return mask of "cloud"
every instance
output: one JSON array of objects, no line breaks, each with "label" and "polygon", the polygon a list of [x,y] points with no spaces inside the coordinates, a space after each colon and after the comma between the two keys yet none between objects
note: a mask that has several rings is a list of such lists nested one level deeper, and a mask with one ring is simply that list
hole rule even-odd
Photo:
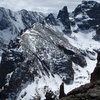
[{"label": "cloud", "polygon": [[[80,3],[81,3],[82,0],[0,0],[0,5],[1,7],[5,7],[13,10],[19,10],[24,9],[36,11],[47,13],[54,12],[56,12],[64,6],[66,6],[64,5],[68,6],[68,10],[70,11],[74,10],[76,6]],[[96,0],[99,1],[100,1],[100,0]]]}]

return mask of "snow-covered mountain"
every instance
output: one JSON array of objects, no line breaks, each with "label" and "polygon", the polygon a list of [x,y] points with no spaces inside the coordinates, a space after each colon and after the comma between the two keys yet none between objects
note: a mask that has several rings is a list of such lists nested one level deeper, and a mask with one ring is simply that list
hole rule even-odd
[{"label": "snow-covered mountain", "polygon": [[100,3],[98,3],[94,1],[83,1],[81,5],[80,3],[74,11],[73,10],[73,15],[76,22],[77,22],[77,26],[82,30],[87,30],[93,28],[91,29],[96,29],[100,23],[99,24],[100,18],[100,14],[99,14],[100,12],[99,8],[100,10]]},{"label": "snow-covered mountain", "polygon": [[[21,16],[21,20],[24,25],[20,24],[22,26],[19,26],[17,22],[17,24],[19,29],[27,27],[27,30],[24,31],[17,37],[13,40],[11,40],[9,44],[7,49],[3,49],[3,50],[0,67],[0,100],[4,100],[6,98],[9,100],[44,100],[46,94],[46,98],[50,96],[47,95],[49,95],[53,96],[54,100],[58,99],[59,91],[59,87],[62,82],[66,83],[65,84],[65,92],[67,93],[73,89],[80,86],[81,85],[90,82],[90,75],[93,71],[96,65],[96,59],[97,55],[95,51],[99,49],[100,49],[100,45],[99,38],[98,39],[99,35],[100,26],[99,25],[99,15],[98,13],[94,14],[97,16],[94,16],[92,12],[96,11],[98,12],[100,5],[99,3],[92,1],[84,1],[71,13],[69,14],[66,6],[61,10],[59,12],[57,16],[50,14],[46,17],[45,18],[43,14],[39,13],[27,12],[29,11],[23,10],[17,12],[18,16],[20,15]],[[31,27],[29,25],[33,24]]]},{"label": "snow-covered mountain", "polygon": [[[0,73],[0,77],[2,74],[2,77],[0,79],[2,82],[0,85],[0,86],[4,86],[6,83],[6,81],[4,79],[8,78],[5,76],[10,73],[10,76],[12,72],[12,74],[11,78],[9,80],[8,85],[8,89],[10,89],[15,92],[16,89],[20,90],[19,89],[19,88],[21,85],[25,86],[29,81],[31,85],[32,84],[37,81],[37,85],[40,84],[40,79],[43,83],[44,81],[43,88],[47,85],[47,88],[49,88],[47,82],[49,80],[54,79],[55,86],[57,84],[59,88],[59,86],[61,82],[55,82],[58,81],[54,78],[58,77],[61,80],[65,82],[67,84],[72,83],[74,78],[74,71],[72,67],[72,61],[82,67],[86,66],[87,64],[83,55],[80,54],[83,53],[83,52],[72,46],[63,35],[62,33],[54,31],[50,26],[41,26],[43,25],[39,23],[35,23],[32,28],[31,28],[24,33],[19,37],[21,38],[11,42],[10,43],[8,47],[10,48],[2,54],[1,66]],[[52,79],[46,79],[50,77]],[[33,87],[36,88],[40,88],[38,87]],[[16,86],[14,85],[16,82]],[[20,96],[17,97],[20,98]],[[16,96],[12,97],[13,98]]]},{"label": "snow-covered mountain", "polygon": [[36,22],[42,22],[42,20],[43,20],[45,16],[41,13],[39,12],[35,12],[24,10],[24,9],[20,11],[15,12],[8,9],[6,9],[2,7],[0,7],[0,45],[3,46],[9,43],[9,41],[14,39],[20,32],[20,31],[26,29],[24,28],[29,28],[30,26]]}]

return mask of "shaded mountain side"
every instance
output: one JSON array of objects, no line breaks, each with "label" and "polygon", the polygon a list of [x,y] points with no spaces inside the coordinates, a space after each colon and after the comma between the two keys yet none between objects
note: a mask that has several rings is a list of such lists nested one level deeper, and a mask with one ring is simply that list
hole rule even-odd
[{"label": "shaded mountain side", "polygon": [[67,35],[71,34],[71,22],[69,18],[69,13],[67,7],[68,6],[64,6],[60,11],[59,9],[57,16],[55,16],[51,13],[46,17],[45,18],[46,23],[50,24],[54,26],[59,26],[59,28],[63,27],[62,30],[63,33]]},{"label": "shaded mountain side", "polygon": [[1,40],[0,45],[3,46],[3,44],[8,44],[10,40],[12,40],[18,35],[20,31],[26,28],[29,28],[31,26],[36,22],[42,22],[45,16],[43,16],[45,15],[39,12],[28,11],[23,9],[24,10],[13,12],[15,11],[9,10],[11,9],[6,9],[2,7],[0,7],[0,42]]},{"label": "shaded mountain side", "polygon": [[78,5],[72,13],[69,13],[66,5],[65,7],[64,5],[63,9],[59,10],[58,15],[57,13],[57,17],[56,18],[53,14],[49,14],[45,19],[45,21],[49,24],[53,25],[54,26],[59,26],[59,27],[62,31],[64,33],[67,35],[71,34],[69,35],[71,35],[72,32],[76,33],[80,32],[87,33],[87,34],[91,31],[96,31],[96,35],[95,33],[93,39],[98,40],[96,41],[100,40],[99,29],[100,31],[100,13],[99,15],[100,11],[100,3],[99,3],[95,1],[83,1],[82,3]]},{"label": "shaded mountain side", "polygon": [[92,74],[91,75],[91,81],[90,79],[91,83],[98,81],[100,81],[100,50],[98,53],[97,59],[97,63],[95,68]]}]

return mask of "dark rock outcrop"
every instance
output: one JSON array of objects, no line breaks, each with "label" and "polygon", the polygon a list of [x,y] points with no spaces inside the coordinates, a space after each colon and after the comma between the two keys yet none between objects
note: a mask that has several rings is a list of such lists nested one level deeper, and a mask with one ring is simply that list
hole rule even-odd
[{"label": "dark rock outcrop", "polygon": [[100,41],[100,24],[96,29],[96,35],[94,37],[95,40]]},{"label": "dark rock outcrop", "polygon": [[64,51],[64,53],[68,55],[69,57],[70,55],[71,60],[76,64],[80,65],[81,67],[85,67],[87,64],[85,59],[84,56],[80,55],[81,54],[76,54],[73,50],[69,50],[67,49],[62,45],[58,45],[58,48],[63,51]]},{"label": "dark rock outcrop", "polygon": [[58,25],[57,20],[51,12],[47,17],[45,17],[46,24],[47,23],[53,25]]},{"label": "dark rock outcrop", "polygon": [[100,25],[99,25],[96,30],[96,35],[99,36],[100,36]]},{"label": "dark rock outcrop", "polygon": [[52,91],[47,91],[45,95],[45,97],[46,99],[44,100],[56,100],[56,97]]},{"label": "dark rock outcrop", "polygon": [[60,88],[59,99],[61,99],[61,98],[66,96],[66,94],[64,92],[64,84],[63,82],[60,86]]},{"label": "dark rock outcrop", "polygon": [[91,81],[92,83],[98,81],[100,81],[100,65],[97,65],[95,69],[94,70],[94,71],[91,75]]},{"label": "dark rock outcrop", "polygon": [[[96,18],[97,16],[95,16],[95,13],[96,13],[96,15],[98,15],[99,16],[99,13],[96,13],[96,12],[95,13],[91,13],[91,11],[95,10],[94,11],[98,11],[99,12],[100,3],[98,3],[96,1],[86,1],[86,0],[85,1],[82,1],[82,4],[80,4],[76,7],[76,9],[74,10],[74,16],[77,16],[78,14],[83,13],[86,11],[88,12],[88,14],[91,18]],[[89,9],[87,10],[87,9]],[[89,13],[90,12],[90,13]],[[99,17],[98,18],[99,18]]]},{"label": "dark rock outcrop", "polygon": [[0,66],[0,87],[2,87],[6,82],[6,76],[7,74],[12,72],[15,71],[16,67],[17,69],[17,63],[23,62],[25,58],[24,57],[22,52],[9,51],[6,51],[2,54],[2,58]]},{"label": "dark rock outcrop", "polygon": [[87,63],[84,57],[85,56],[74,54],[76,55],[71,56],[71,60],[78,65],[81,65],[79,66],[83,67],[87,66]]},{"label": "dark rock outcrop", "polygon": [[65,28],[63,31],[63,32],[67,34],[67,33],[71,33],[71,28],[70,23],[68,10],[66,5],[62,10],[59,11],[57,18],[58,19],[61,21]]},{"label": "dark rock outcrop", "polygon": [[[15,39],[15,37],[21,32],[19,31],[26,29],[24,28],[29,28],[31,26],[36,22],[40,22],[41,23],[44,19],[45,17],[42,13],[30,11],[25,10],[17,11],[15,12],[9,9],[6,9],[2,7],[0,7],[0,35],[1,33],[0,38],[0,42],[1,40],[0,45],[2,45],[2,47],[5,43],[6,44],[8,45],[10,41],[11,40]],[[1,46],[0,47],[1,49]]]},{"label": "dark rock outcrop", "polygon": [[100,51],[98,52],[97,61],[97,65],[100,65]]},{"label": "dark rock outcrop", "polygon": [[92,83],[98,81],[100,81],[100,52],[98,52],[97,60],[97,64],[96,67],[91,75],[91,81]]},{"label": "dark rock outcrop", "polygon": [[61,99],[59,100],[100,100],[100,82],[95,82],[97,83],[91,83],[87,84],[75,89],[68,93],[66,97],[64,97]]},{"label": "dark rock outcrop", "polygon": [[75,21],[78,22],[78,27],[82,30],[87,30],[93,28],[91,29],[96,29],[96,25],[99,25],[100,23],[100,3],[98,3],[95,1],[83,1],[81,5],[80,3],[76,8],[73,13],[75,18]]}]

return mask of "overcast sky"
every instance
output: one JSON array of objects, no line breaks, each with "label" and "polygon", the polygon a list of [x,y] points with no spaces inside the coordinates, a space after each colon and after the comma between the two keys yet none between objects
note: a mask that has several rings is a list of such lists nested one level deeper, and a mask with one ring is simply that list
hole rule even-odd
[{"label": "overcast sky", "polygon": [[[66,5],[67,7],[68,5],[68,10],[70,11],[74,10],[75,7],[80,3],[81,3],[82,0],[0,0],[0,5],[1,7],[5,7],[13,10],[18,10],[25,9],[35,11],[46,12],[44,13],[56,12],[60,9],[62,9],[62,7]],[[99,1],[100,3],[100,0],[93,0],[95,1]]]}]

